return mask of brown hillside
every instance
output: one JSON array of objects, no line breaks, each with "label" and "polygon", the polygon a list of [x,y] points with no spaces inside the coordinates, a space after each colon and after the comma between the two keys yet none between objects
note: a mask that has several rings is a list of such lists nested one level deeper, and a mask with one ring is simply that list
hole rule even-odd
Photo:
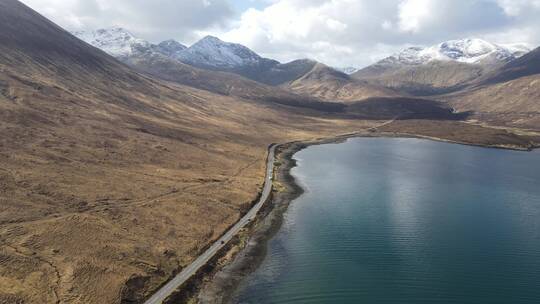
[{"label": "brown hillside", "polygon": [[388,67],[375,64],[359,71],[352,75],[353,78],[381,85],[390,88],[403,91],[415,95],[432,95],[457,90],[486,74],[495,67],[488,65],[476,65],[449,61],[449,62],[436,61],[424,65],[412,66],[405,65]]},{"label": "brown hillside", "polygon": [[336,102],[351,102],[373,97],[382,97],[397,96],[400,95],[390,89],[386,89],[376,85],[370,84],[364,81],[357,80],[352,78],[348,75],[326,66],[318,62],[307,74],[296,80],[288,84],[288,88],[294,92],[319,98],[327,101]]},{"label": "brown hillside", "polygon": [[222,95],[247,99],[254,100],[271,102],[280,104],[333,112],[339,111],[341,108],[314,97],[296,94],[284,89],[263,84],[232,73],[200,69],[180,62],[154,52],[151,56],[145,53],[131,56],[125,61],[128,65],[143,73],[145,73],[163,80],[170,81]]},{"label": "brown hillside", "polygon": [[461,111],[474,111],[479,119],[495,124],[509,124],[515,126],[540,130],[540,48],[539,48],[503,66],[480,79],[465,90],[442,97],[443,100],[447,100],[457,109]]},{"label": "brown hillside", "polygon": [[[382,122],[354,120],[340,112],[344,120],[317,109],[322,103],[315,102],[313,107],[306,107],[294,96],[285,98],[278,94],[269,99],[251,95],[255,90],[236,94],[238,88],[203,83],[205,75],[189,74],[183,84],[160,80],[138,72],[74,37],[16,0],[0,0],[0,303],[119,303],[139,302],[197,256],[213,240],[219,236],[249,208],[263,182],[266,151],[270,143],[324,137],[371,128]],[[474,139],[466,125],[446,120],[448,133],[453,140],[465,134]],[[428,122],[400,121],[397,129],[412,128],[412,132]],[[482,139],[501,132],[483,128]],[[450,132],[457,124],[461,128],[458,134]],[[524,143],[523,139],[512,138],[513,142]],[[411,109],[402,103],[398,103],[400,108]],[[358,107],[358,111],[370,111],[365,107]],[[392,130],[393,123],[384,126]]]}]

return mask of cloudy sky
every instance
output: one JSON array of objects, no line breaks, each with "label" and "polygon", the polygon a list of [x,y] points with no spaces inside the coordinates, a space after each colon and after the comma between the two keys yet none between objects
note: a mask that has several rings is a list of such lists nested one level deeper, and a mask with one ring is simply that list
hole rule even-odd
[{"label": "cloudy sky", "polygon": [[334,66],[349,66],[362,67],[401,49],[406,46],[435,44],[445,40],[475,37],[502,44],[523,43],[531,47],[540,46],[540,0],[309,0],[56,0],[22,0],[28,5],[68,30],[84,30],[118,26],[126,28],[136,35],[153,42],[173,38],[188,45],[205,35],[211,34],[228,41],[242,43],[264,56],[280,60],[284,62],[300,58],[312,58]]}]

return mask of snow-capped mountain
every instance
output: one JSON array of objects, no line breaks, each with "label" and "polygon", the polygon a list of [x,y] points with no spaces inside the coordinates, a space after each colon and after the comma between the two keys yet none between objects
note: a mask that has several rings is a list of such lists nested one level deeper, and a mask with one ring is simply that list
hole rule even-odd
[{"label": "snow-capped mountain", "polygon": [[411,47],[382,60],[377,64],[392,65],[398,64],[401,65],[420,65],[435,61],[453,61],[472,64],[490,64],[510,61],[523,55],[529,51],[527,47],[520,45],[506,45],[506,46],[494,44],[481,39],[465,39],[461,40],[454,40],[443,42],[437,45],[425,48],[421,47]]},{"label": "snow-capped mountain", "polygon": [[413,95],[425,96],[450,92],[458,89],[488,74],[495,69],[524,55],[530,50],[526,47],[521,45],[499,45],[480,39],[463,39],[446,41],[430,47],[411,47],[360,70],[353,75],[354,78],[364,80],[407,92]]},{"label": "snow-capped mountain", "polygon": [[309,71],[316,64],[308,60],[299,60],[284,64],[274,60],[262,57],[243,45],[225,42],[215,37],[207,36],[188,48],[175,40],[166,40],[156,45],[136,37],[126,30],[117,27],[115,28],[73,33],[77,37],[117,58],[127,64],[142,70],[152,70],[152,64],[174,66],[181,63],[200,68],[235,73],[253,80],[272,85],[279,85],[298,78]]},{"label": "snow-capped mountain", "polygon": [[179,57],[180,55],[187,47],[180,43],[175,40],[171,39],[172,40],[167,40],[162,42],[158,44],[159,51],[163,54],[170,57]]},{"label": "snow-capped mountain", "polygon": [[118,27],[108,29],[100,29],[92,31],[83,31],[73,32],[72,34],[84,41],[102,50],[115,57],[119,58],[128,57],[137,52],[146,51],[154,46],[147,41],[136,37],[126,30]]},{"label": "snow-capped mountain", "polygon": [[225,42],[213,36],[206,36],[190,47],[178,54],[176,58],[182,62],[197,66],[201,66],[221,68],[234,68],[238,67],[256,65],[266,60],[245,46],[238,44]]},{"label": "snow-capped mountain", "polygon": [[245,46],[238,44],[225,42],[213,36],[209,36],[205,37],[188,48],[175,40],[167,40],[155,45],[145,40],[136,37],[126,30],[119,27],[115,27],[110,29],[101,29],[93,31],[84,31],[74,32],[73,34],[82,40],[120,59],[125,59],[131,56],[145,54],[154,55],[157,53],[190,65],[220,69],[232,69],[252,66],[280,64],[273,60],[263,58]]}]

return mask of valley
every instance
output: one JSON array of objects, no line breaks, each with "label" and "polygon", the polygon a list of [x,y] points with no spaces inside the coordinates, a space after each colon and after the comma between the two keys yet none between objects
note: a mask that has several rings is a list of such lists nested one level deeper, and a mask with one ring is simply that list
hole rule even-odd
[{"label": "valley", "polygon": [[[433,55],[434,49],[411,51],[425,61],[412,61],[410,52],[349,74],[307,58],[284,63],[265,58],[246,47],[208,35],[189,47],[170,39],[154,45],[120,27],[90,31],[68,32],[17,0],[0,0],[0,303],[141,303],[196,259],[255,205],[265,182],[267,150],[270,145],[341,138],[345,135],[424,138],[481,146],[527,150],[540,146],[540,90],[539,49],[507,48],[483,42],[465,40],[473,50],[481,44],[482,54],[472,53],[457,61]],[[411,62],[406,64],[393,62],[406,54]],[[459,42],[442,49],[466,48]]]}]

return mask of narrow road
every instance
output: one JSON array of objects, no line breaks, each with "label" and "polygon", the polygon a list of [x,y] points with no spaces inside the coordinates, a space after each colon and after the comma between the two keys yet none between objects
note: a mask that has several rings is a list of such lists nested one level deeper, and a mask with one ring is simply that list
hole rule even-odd
[{"label": "narrow road", "polygon": [[272,180],[274,161],[275,151],[276,145],[272,145],[269,149],[266,170],[264,185],[261,196],[259,200],[248,213],[244,216],[218,240],[213,243],[210,247],[195,260],[178,274],[174,278],[161,288],[144,303],[146,304],[160,304],[166,299],[202,267],[207,264],[209,260],[215,256],[219,250],[223,248],[236,234],[254,218],[268,198],[272,189]]}]

